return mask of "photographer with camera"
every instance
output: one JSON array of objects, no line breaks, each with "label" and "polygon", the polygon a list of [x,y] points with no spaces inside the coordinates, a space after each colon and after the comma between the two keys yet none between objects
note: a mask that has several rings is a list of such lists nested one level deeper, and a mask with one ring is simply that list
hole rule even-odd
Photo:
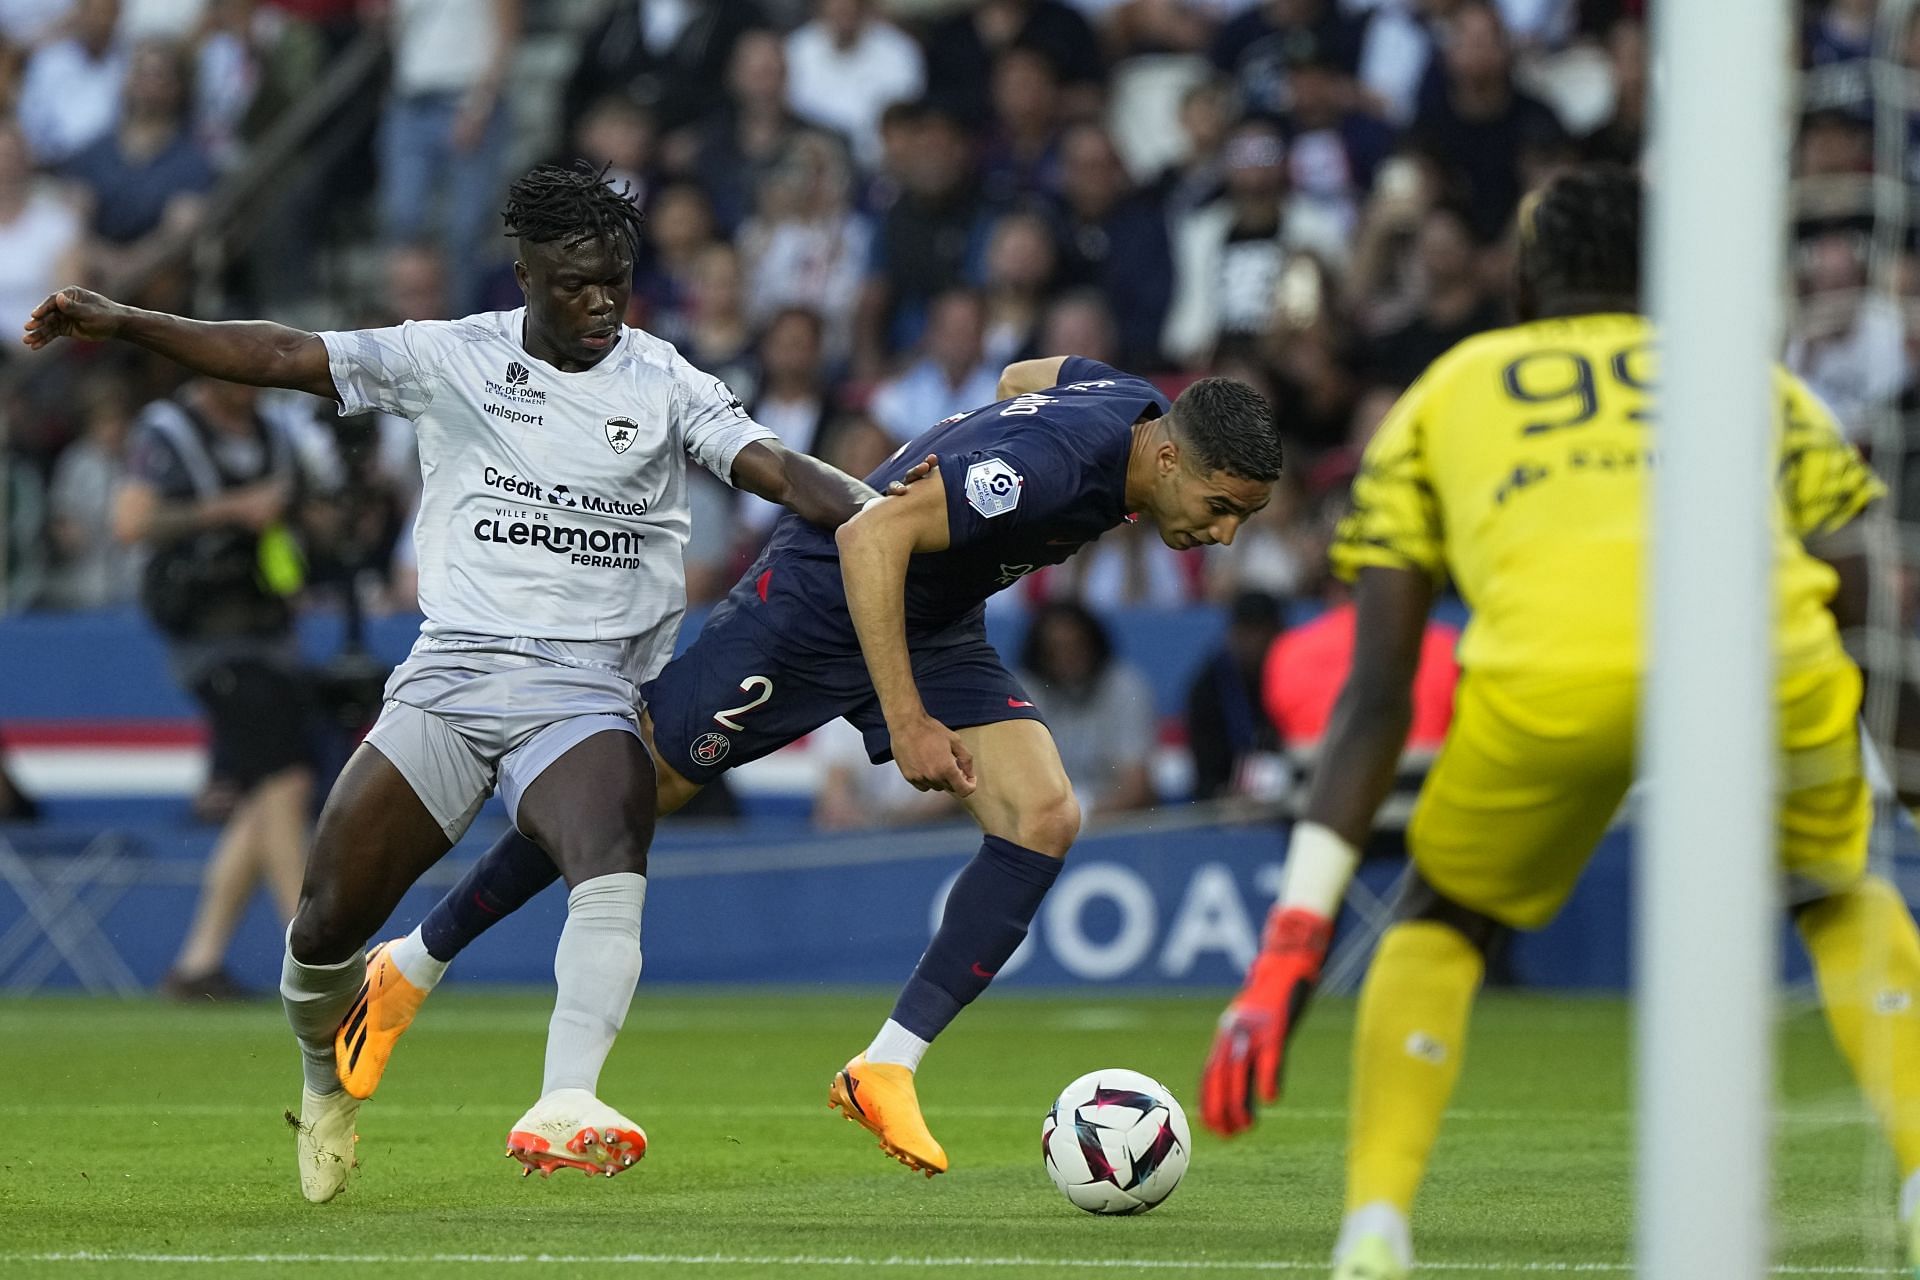
[{"label": "photographer with camera", "polygon": [[298,901],[313,786],[306,712],[308,691],[297,666],[290,597],[303,582],[301,558],[289,528],[303,479],[291,435],[260,413],[256,388],[197,378],[141,411],[129,446],[127,479],[116,496],[115,535],[149,552],[140,595],[145,611],[167,639],[174,675],[204,708],[211,737],[211,777],[233,791],[236,800],[206,869],[199,906],[162,992],[179,999],[223,999],[247,995],[224,969],[225,954],[256,887],[265,880],[281,919],[289,918]]}]

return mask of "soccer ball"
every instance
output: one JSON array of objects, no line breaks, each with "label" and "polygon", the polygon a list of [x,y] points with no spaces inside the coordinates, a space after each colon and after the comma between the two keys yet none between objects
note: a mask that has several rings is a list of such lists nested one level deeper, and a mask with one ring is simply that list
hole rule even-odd
[{"label": "soccer ball", "polygon": [[1149,1210],[1170,1196],[1187,1170],[1191,1145],[1189,1125],[1178,1102],[1164,1086],[1141,1073],[1117,1068],[1090,1072],[1067,1085],[1042,1122],[1043,1152],[1047,1172],[1061,1192],[1078,1208],[1097,1214],[1136,1214]]}]

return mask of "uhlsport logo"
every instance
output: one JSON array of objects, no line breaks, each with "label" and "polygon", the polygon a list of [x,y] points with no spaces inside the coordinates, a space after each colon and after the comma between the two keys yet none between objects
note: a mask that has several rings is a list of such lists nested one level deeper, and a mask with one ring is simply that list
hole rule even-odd
[{"label": "uhlsport logo", "polygon": [[608,442],[617,455],[623,453],[630,447],[637,435],[639,425],[631,419],[623,417],[617,417],[606,420],[605,431]]},{"label": "uhlsport logo", "polygon": [[506,365],[505,379],[508,386],[524,386],[529,382],[530,374],[528,369],[516,360]]},{"label": "uhlsport logo", "polygon": [[730,740],[723,734],[716,732],[708,732],[695,740],[689,753],[696,764],[710,766],[717,764],[725,758],[730,750]]}]

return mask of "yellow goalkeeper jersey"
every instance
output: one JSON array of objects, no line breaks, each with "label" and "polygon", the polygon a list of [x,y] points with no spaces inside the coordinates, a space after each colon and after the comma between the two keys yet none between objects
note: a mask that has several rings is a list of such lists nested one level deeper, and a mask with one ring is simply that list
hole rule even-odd
[{"label": "yellow goalkeeper jersey", "polygon": [[[1649,480],[1658,442],[1649,404],[1658,369],[1658,345],[1648,320],[1636,315],[1604,314],[1547,320],[1478,335],[1449,351],[1401,398],[1367,449],[1331,553],[1336,572],[1350,579],[1366,566],[1405,568],[1451,578],[1473,612],[1459,651],[1463,669],[1491,673],[1634,673],[1643,669],[1642,606]],[[1802,540],[1844,527],[1883,490],[1818,398],[1795,376],[1777,370],[1775,431],[1778,439],[1776,534],[1779,662],[1786,673],[1838,655],[1836,626],[1825,606],[1838,584],[1832,569],[1805,551]]]}]

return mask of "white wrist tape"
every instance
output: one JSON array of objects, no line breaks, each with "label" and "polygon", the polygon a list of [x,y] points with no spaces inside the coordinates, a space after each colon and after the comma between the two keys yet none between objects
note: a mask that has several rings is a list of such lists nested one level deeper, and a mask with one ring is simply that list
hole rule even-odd
[{"label": "white wrist tape", "polygon": [[1319,823],[1301,822],[1294,825],[1288,847],[1279,905],[1282,909],[1303,908],[1330,919],[1336,915],[1351,879],[1360,862],[1360,852],[1333,830]]}]

